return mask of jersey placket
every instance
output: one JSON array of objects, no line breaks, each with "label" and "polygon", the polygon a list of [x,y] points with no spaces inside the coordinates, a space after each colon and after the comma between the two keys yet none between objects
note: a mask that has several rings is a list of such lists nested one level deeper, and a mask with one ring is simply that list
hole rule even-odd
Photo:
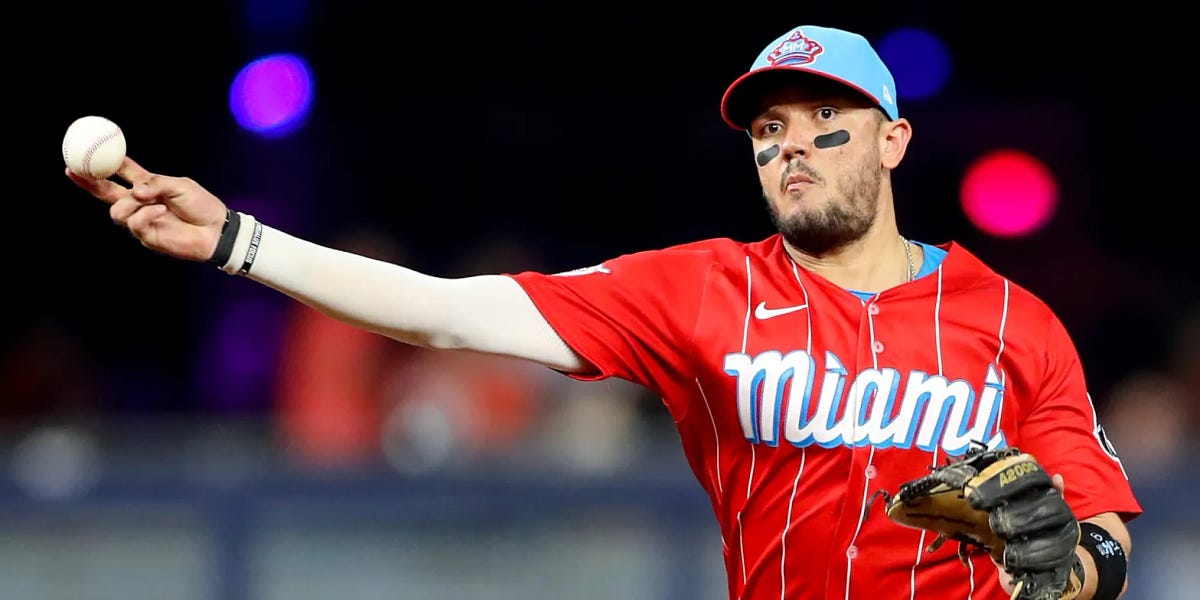
[{"label": "jersey placket", "polygon": [[[845,401],[843,405],[851,424],[851,439],[846,440],[850,456],[841,513],[838,528],[837,539],[845,541],[838,545],[844,550],[844,566],[842,582],[829,581],[838,587],[829,590],[840,589],[845,598],[850,598],[853,585],[854,564],[863,558],[864,550],[857,543],[869,497],[870,486],[877,473],[873,463],[875,447],[869,444],[864,447],[857,443],[859,428],[863,426],[861,415],[869,408],[862,392],[853,381],[848,381]],[[862,303],[854,357],[856,364],[847,366],[848,373],[860,373],[864,367],[879,368],[879,354],[884,351],[884,344],[876,335],[876,320],[881,311],[877,296]]]}]

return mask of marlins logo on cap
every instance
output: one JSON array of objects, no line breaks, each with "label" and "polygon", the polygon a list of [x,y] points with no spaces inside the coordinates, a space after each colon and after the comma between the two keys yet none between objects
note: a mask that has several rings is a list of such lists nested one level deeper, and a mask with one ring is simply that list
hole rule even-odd
[{"label": "marlins logo on cap", "polygon": [[816,26],[802,26],[791,30],[775,40],[762,51],[749,70],[729,86],[721,102],[722,118],[735,129],[746,129],[753,118],[763,91],[761,73],[793,71],[815,75],[841,83],[868,97],[892,119],[900,118],[894,92],[895,84],[891,73],[866,38],[859,34],[832,28]]},{"label": "marlins logo on cap", "polygon": [[797,66],[812,63],[816,56],[822,53],[824,49],[820,43],[804,36],[802,30],[796,30],[776,46],[766,57],[771,66]]}]

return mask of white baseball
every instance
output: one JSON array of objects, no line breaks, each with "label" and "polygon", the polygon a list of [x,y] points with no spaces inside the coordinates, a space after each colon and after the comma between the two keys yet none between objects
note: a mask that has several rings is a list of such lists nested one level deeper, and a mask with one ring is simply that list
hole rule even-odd
[{"label": "white baseball", "polygon": [[112,120],[98,116],[85,116],[76,120],[68,127],[63,140],[62,151],[65,164],[77,175],[94,179],[104,179],[113,175],[118,169],[125,157],[127,148],[123,132]]}]

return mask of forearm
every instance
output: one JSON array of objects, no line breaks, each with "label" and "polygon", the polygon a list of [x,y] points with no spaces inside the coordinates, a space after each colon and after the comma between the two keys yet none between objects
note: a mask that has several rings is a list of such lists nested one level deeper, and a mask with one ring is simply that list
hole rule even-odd
[{"label": "forearm", "polygon": [[[508,276],[488,275],[456,279],[434,277],[394,264],[312,243],[269,227],[263,227],[253,266],[246,276],[339,320],[406,343],[434,349],[469,350],[532,360],[563,371],[578,371],[583,364],[547,323],[522,288]],[[239,240],[229,264],[240,265],[249,244]]]},{"label": "forearm", "polygon": [[[1096,598],[1100,581],[1104,578],[1112,578],[1115,571],[1120,579],[1120,596],[1124,595],[1128,588],[1127,563],[1131,546],[1131,540],[1127,529],[1117,516],[1111,513],[1105,514],[1080,522],[1094,524],[1104,530],[1119,547],[1119,556],[1114,548],[1105,550],[1102,554],[1103,565],[1098,565],[1094,556],[1085,546],[1089,540],[1083,539],[1075,551],[1084,572],[1082,590],[1075,600],[1092,600]],[[1084,536],[1089,535],[1085,527]]]}]

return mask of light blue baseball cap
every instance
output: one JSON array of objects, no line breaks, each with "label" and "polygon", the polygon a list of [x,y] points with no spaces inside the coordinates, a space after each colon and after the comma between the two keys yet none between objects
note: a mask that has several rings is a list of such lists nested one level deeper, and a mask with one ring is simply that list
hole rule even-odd
[{"label": "light blue baseball cap", "polygon": [[792,71],[820,76],[846,85],[868,97],[892,119],[899,118],[894,79],[889,70],[866,38],[859,34],[833,28],[817,26],[799,26],[776,39],[761,52],[748,72],[736,79],[727,89],[721,101],[722,117],[732,128],[746,130],[758,110],[763,91],[764,73]]}]

